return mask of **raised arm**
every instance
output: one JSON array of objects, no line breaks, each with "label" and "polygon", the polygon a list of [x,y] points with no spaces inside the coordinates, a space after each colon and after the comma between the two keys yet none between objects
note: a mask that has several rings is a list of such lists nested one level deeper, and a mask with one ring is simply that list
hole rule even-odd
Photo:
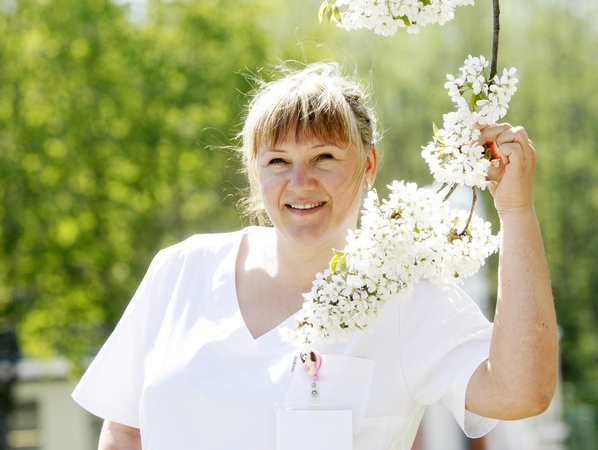
[{"label": "raised arm", "polygon": [[141,446],[140,433],[139,429],[106,420],[103,425],[100,436],[98,450],[141,450]]},{"label": "raised arm", "polygon": [[483,416],[507,420],[520,419],[541,413],[549,406],[555,390],[558,367],[558,343],[556,318],[546,259],[533,204],[533,185],[536,160],[536,152],[524,129],[506,124],[488,126],[483,130],[479,140],[491,146],[494,158],[500,159],[499,167],[492,167],[488,177],[493,183],[491,190],[500,219],[502,240],[499,258],[499,280],[496,312],[489,359],[478,368],[469,382],[466,398],[466,409]]}]

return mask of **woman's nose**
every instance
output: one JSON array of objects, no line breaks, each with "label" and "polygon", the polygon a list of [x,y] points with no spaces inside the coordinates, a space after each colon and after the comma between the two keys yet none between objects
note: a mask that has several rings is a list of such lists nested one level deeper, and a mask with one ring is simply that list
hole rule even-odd
[{"label": "woman's nose", "polygon": [[303,165],[297,164],[292,168],[288,185],[289,189],[309,189],[313,187],[315,181],[311,172],[310,168]]}]

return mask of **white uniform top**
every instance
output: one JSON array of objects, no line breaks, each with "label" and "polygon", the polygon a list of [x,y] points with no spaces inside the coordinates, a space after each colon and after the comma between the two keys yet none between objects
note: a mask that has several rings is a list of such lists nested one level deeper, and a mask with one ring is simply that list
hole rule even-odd
[{"label": "white uniform top", "polygon": [[[275,407],[309,408],[311,379],[296,361],[297,349],[281,341],[277,328],[254,340],[242,320],[237,299],[235,283],[235,264],[242,236],[255,228],[248,228],[234,233],[197,235],[159,252],[116,328],[83,377],[73,394],[74,399],[93,414],[106,419],[140,429],[144,450],[187,450],[208,449],[231,450],[273,450],[275,446]],[[413,295],[387,307],[372,333],[356,332],[348,343],[318,347],[325,360],[318,382],[320,409],[353,409],[354,450],[410,450],[426,404],[440,401],[450,411],[469,436],[478,437],[489,431],[497,422],[465,411],[465,391],[472,373],[488,356],[492,327],[469,296],[454,286],[443,290],[421,282]],[[293,316],[280,325],[293,326]]]}]

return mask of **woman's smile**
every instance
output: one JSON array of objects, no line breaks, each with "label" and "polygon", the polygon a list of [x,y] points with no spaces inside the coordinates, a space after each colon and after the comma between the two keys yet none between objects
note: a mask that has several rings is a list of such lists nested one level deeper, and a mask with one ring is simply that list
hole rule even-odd
[{"label": "woman's smile", "polygon": [[288,204],[287,206],[292,209],[299,210],[312,210],[321,206],[325,204],[325,202],[318,202],[320,203],[302,204],[304,205],[296,204]]}]

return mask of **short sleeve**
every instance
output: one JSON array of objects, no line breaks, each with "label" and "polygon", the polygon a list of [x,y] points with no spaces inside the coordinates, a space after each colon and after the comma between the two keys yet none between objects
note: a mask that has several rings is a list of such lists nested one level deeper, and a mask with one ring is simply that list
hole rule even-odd
[{"label": "short sleeve", "polygon": [[423,282],[418,284],[415,293],[401,302],[400,319],[401,360],[403,375],[413,398],[417,403],[427,405],[438,402],[451,412],[464,432],[470,437],[480,437],[492,429],[498,421],[494,419],[485,418],[465,410],[465,397],[468,384],[475,370],[488,358],[493,326],[484,316],[473,300],[463,291],[453,284],[439,287]]},{"label": "short sleeve", "polygon": [[150,305],[153,278],[159,258],[159,254],[152,262],[146,274],[116,327],[83,376],[72,395],[75,401],[96,416],[132,427],[139,428],[139,401],[141,390],[142,357],[144,350]]}]

